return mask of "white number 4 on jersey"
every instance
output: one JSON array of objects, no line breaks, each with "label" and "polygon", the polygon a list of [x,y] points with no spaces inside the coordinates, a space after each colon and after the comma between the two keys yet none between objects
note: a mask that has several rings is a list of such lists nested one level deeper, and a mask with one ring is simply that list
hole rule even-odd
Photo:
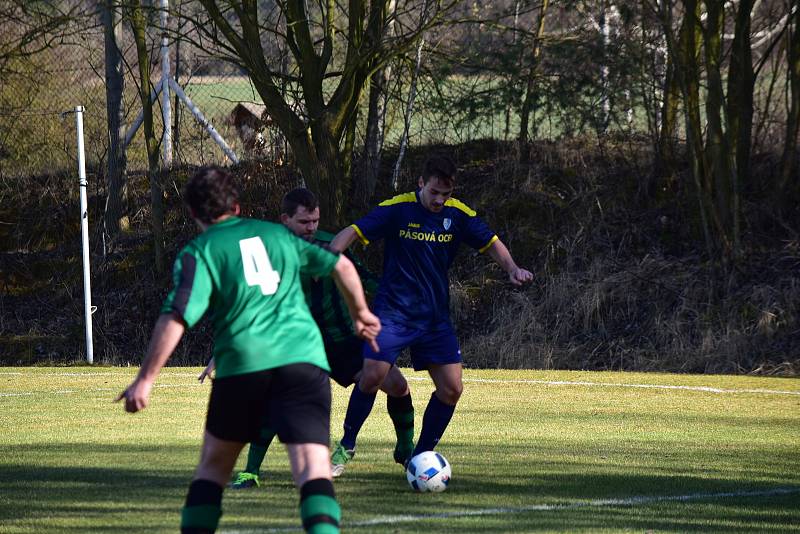
[{"label": "white number 4 on jersey", "polygon": [[258,236],[241,240],[239,242],[242,257],[245,280],[249,286],[260,286],[263,295],[271,295],[277,292],[280,276],[279,272],[273,269],[263,242]]}]

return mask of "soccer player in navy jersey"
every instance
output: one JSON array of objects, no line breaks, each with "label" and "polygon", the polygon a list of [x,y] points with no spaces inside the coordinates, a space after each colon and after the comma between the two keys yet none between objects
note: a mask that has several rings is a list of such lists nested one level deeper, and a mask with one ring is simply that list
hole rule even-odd
[{"label": "soccer player in navy jersey", "polygon": [[330,245],[334,251],[344,251],[358,238],[364,245],[382,238],[385,242],[383,272],[374,304],[375,313],[381,318],[382,329],[377,339],[379,352],[365,346],[362,374],[351,395],[344,423],[344,435],[332,453],[333,469],[340,471],[353,456],[358,432],[371,411],[377,391],[403,349],[410,348],[414,370],[428,370],[436,388],[425,410],[420,437],[411,456],[434,448],[446,430],[463,389],[461,354],[449,315],[449,288],[448,271],[461,243],[486,253],[503,268],[512,284],[519,286],[534,279],[532,273],[517,266],[507,248],[472,209],[452,196],[456,181],[456,166],[449,157],[434,154],[425,162],[417,191],[398,195],[381,203],[365,216],[338,233]]}]

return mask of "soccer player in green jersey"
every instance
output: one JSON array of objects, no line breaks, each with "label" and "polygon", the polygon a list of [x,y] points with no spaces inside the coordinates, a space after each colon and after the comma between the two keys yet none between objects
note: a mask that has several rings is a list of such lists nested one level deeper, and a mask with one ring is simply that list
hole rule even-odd
[{"label": "soccer player in green jersey", "polygon": [[[362,351],[363,341],[354,334],[353,325],[341,296],[333,281],[327,277],[317,277],[301,274],[301,281],[307,304],[320,329],[331,370],[330,377],[344,388],[358,381],[363,363]],[[413,451],[414,417],[413,403],[407,381],[396,366],[392,366],[380,387],[387,395],[387,409],[394,426],[397,440],[393,455],[396,462],[403,463]],[[318,229],[320,217],[319,203],[315,195],[307,188],[296,188],[285,195],[282,202],[280,219],[283,224],[298,237],[327,248],[334,235]],[[246,467],[236,477],[231,486],[234,490],[258,487],[260,469],[268,449],[275,435],[271,428],[264,427],[257,440],[250,443]],[[377,286],[374,276],[353,261],[366,287]],[[344,462],[334,460],[332,475],[337,478],[342,472]],[[212,362],[200,375],[201,382],[210,372],[213,367]]]},{"label": "soccer player in green jersey", "polygon": [[181,530],[183,534],[215,533],[219,521],[223,491],[243,445],[256,439],[265,421],[286,445],[295,483],[300,490],[300,514],[306,531],[317,534],[338,533],[341,513],[334,493],[328,456],[331,392],[328,377],[329,368],[321,336],[305,302],[300,282],[301,273],[320,277],[333,276],[348,307],[356,332],[378,350],[374,340],[381,328],[378,319],[369,311],[356,269],[348,259],[299,238],[282,225],[239,217],[238,190],[230,173],[215,167],[204,167],[190,178],[183,197],[201,232],[179,254],[174,266],[174,287],[165,300],[149,344],[147,354],[134,381],[118,396],[129,413],[146,408],[155,379],[186,331],[211,309],[214,334],[213,356],[217,366],[208,406],[201,456],[182,511]]}]

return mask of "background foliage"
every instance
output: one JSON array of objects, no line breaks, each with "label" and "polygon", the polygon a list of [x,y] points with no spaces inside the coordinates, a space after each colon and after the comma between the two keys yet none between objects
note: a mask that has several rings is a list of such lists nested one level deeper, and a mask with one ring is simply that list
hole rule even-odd
[{"label": "background foliage", "polygon": [[[797,373],[800,234],[797,128],[800,99],[800,17],[795,3],[776,0],[729,3],[712,26],[708,2],[627,2],[504,0],[445,3],[431,1],[423,11],[413,2],[386,3],[385,61],[373,64],[375,75],[353,95],[358,105],[337,147],[345,173],[338,184],[346,193],[337,204],[347,222],[387,196],[413,188],[422,160],[431,149],[451,152],[461,167],[457,196],[478,209],[509,245],[519,263],[536,271],[537,283],[521,292],[508,288],[496,268],[466,251],[453,272],[452,307],[469,365],[479,366]],[[140,131],[127,150],[120,229],[112,230],[105,221],[113,188],[109,165],[113,159],[107,117],[103,2],[4,0],[0,14],[0,353],[3,362],[71,361],[81,357],[82,328],[74,119],[61,113],[79,104],[85,105],[97,356],[111,363],[137,362],[169,280],[154,248],[163,244],[167,261],[195,232],[181,210],[180,188],[196,164],[230,164],[191,115],[178,105],[171,131],[177,139],[172,169],[153,174]],[[264,114],[262,145],[246,147],[229,116],[237,104],[263,105],[261,94],[234,52],[196,28],[204,13],[195,1],[171,1],[169,39],[172,74],[243,161],[232,168],[243,181],[249,215],[274,218],[281,194],[307,180],[282,130]],[[264,59],[280,73],[282,95],[303,121],[313,122],[301,82],[305,67],[281,38],[283,3],[258,2]],[[129,126],[139,111],[137,54],[127,15],[133,3],[144,7],[153,84],[160,76],[157,2],[110,2],[122,15],[117,39],[124,62],[123,123]],[[203,326],[181,346],[177,362],[198,363],[208,356],[210,338]],[[320,89],[328,99],[347,62],[342,51],[334,53]],[[375,178],[369,181],[374,102],[383,101]],[[153,241],[153,183],[163,201],[164,232]],[[327,13],[309,5],[310,35],[323,38]],[[389,30],[396,24],[405,30],[424,29],[401,48]],[[359,252],[379,271],[380,248]],[[741,72],[742,57],[753,70],[752,84]],[[337,24],[349,25],[348,13],[337,7]],[[163,130],[156,100],[154,130]],[[234,22],[230,2],[217,2]],[[740,95],[751,95],[752,114]]]}]

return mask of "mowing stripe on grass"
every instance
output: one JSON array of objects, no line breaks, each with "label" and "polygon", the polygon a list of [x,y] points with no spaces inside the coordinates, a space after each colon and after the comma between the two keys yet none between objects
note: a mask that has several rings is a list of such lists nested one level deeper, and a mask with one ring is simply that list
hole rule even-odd
[{"label": "mowing stripe on grass", "polygon": [[[11,393],[0,392],[0,398],[5,397],[30,396],[39,395],[59,395],[92,392],[121,392],[120,388],[86,388],[88,389],[72,390],[40,391],[32,392],[9,392]],[[202,387],[211,387],[198,383],[194,384],[155,384],[153,389],[162,388],[183,388],[187,387],[191,388]]]},{"label": "mowing stripe on grass", "polygon": [[[719,394],[752,394],[800,396],[800,391],[775,390],[767,389],[728,389],[703,386],[626,383],[608,382],[610,383],[583,381],[566,381],[535,379],[498,379],[462,378],[463,382],[468,383],[540,385],[553,386],[603,387],[614,388],[629,388],[692,391]],[[25,374],[41,376],[78,376],[82,377],[105,376],[118,376],[120,373],[36,373],[0,372],[0,376],[5,375],[12,375],[19,376]],[[108,388],[90,388],[79,390],[0,393],[0,397],[25,396],[40,394],[62,394],[75,393],[79,391],[113,391]],[[168,387],[172,388],[183,387],[195,387],[202,385],[196,382],[185,384],[156,384],[155,387]],[[172,377],[197,377],[196,373],[177,372],[173,373],[165,372],[161,376]],[[412,381],[430,381],[430,377],[419,377],[413,376],[406,379]]]},{"label": "mowing stripe on grass", "polygon": [[[121,372],[30,372],[26,373],[20,372],[10,372],[0,371],[0,376],[8,375],[13,376],[33,375],[34,376],[60,376],[83,377],[116,376],[121,376]],[[189,372],[171,372],[166,369],[161,371],[161,376],[180,376],[197,377],[199,373]],[[129,368],[134,376],[136,374],[132,372],[139,370],[138,367]]]},{"label": "mowing stripe on grass", "polygon": [[[784,395],[793,395],[800,396],[800,391],[793,391],[758,389],[726,389],[703,386],[692,386],[649,384],[642,384],[610,383],[579,381],[560,381],[529,379],[496,379],[462,378],[463,382],[480,383],[517,384],[528,384],[562,386],[606,387],[678,390],[694,391],[725,394],[746,394],[750,393],[759,394]],[[428,379],[424,377],[407,377],[407,380],[423,381]]]},{"label": "mowing stripe on grass", "polygon": [[[377,517],[373,519],[343,523],[342,528],[352,528],[415,522],[431,520],[493,515],[506,515],[533,512],[542,512],[566,510],[591,507],[627,507],[645,505],[663,502],[683,502],[713,499],[779,496],[800,493],[800,488],[794,487],[767,490],[709,493],[697,493],[681,495],[644,496],[614,499],[598,499],[561,504],[541,504],[518,507],[502,507],[446,512],[431,514],[414,514]],[[220,530],[221,534],[263,534],[279,532],[302,532],[303,528],[293,527],[281,527],[277,528],[238,530]]]}]

